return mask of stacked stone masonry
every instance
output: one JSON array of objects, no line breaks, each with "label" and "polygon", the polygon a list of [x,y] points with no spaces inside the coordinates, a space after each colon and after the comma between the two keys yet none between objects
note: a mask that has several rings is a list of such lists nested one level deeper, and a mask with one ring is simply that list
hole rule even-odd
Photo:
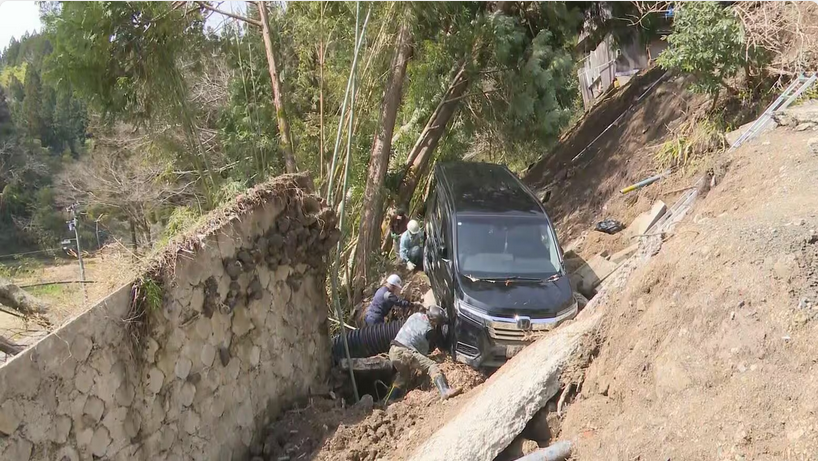
[{"label": "stacked stone masonry", "polygon": [[325,286],[325,259],[339,236],[333,212],[308,192],[310,186],[305,177],[287,176],[257,188],[257,202],[236,200],[245,205],[215,212],[213,224],[194,234],[196,244],[175,252],[175,270],[161,273],[162,306],[147,311],[146,330],[129,328],[136,311],[132,303],[138,283],[125,285],[106,299],[0,367],[0,458],[20,460],[41,459],[73,460],[86,459],[246,459],[260,427],[279,410],[325,387],[331,364]]}]

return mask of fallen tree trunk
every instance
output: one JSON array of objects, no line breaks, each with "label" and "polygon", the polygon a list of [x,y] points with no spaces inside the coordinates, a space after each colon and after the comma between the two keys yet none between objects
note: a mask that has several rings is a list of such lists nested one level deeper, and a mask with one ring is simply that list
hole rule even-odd
[{"label": "fallen tree trunk", "polygon": [[27,316],[38,315],[46,315],[50,308],[48,304],[29,294],[20,288],[8,279],[0,278],[0,303]]},{"label": "fallen tree trunk", "polygon": [[24,346],[17,344],[6,338],[0,335],[0,351],[10,356],[16,355],[23,351],[25,348]]},{"label": "fallen tree trunk", "polygon": [[464,60],[459,66],[455,76],[418,138],[407,158],[404,176],[400,185],[396,203],[410,212],[409,206],[414,193],[420,180],[427,171],[434,152],[461,102],[462,96],[465,92],[470,82],[467,72],[468,61]]}]

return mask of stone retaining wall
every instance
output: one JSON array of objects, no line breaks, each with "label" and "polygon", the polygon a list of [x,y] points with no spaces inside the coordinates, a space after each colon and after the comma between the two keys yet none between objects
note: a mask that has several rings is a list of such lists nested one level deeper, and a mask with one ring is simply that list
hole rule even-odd
[{"label": "stone retaining wall", "polygon": [[234,459],[247,457],[258,428],[284,406],[325,388],[331,361],[326,321],[325,256],[338,238],[334,215],[320,200],[307,194],[311,183],[305,176],[285,176],[249,191],[227,207],[211,214],[196,231],[174,242],[156,260],[146,279],[124,286],[97,305],[0,367],[0,456],[4,459]]}]

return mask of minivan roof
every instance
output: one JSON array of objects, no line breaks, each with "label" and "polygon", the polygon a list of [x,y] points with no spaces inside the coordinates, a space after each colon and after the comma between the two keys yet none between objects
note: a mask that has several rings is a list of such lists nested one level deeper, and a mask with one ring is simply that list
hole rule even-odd
[{"label": "minivan roof", "polygon": [[490,212],[495,213],[514,212],[543,214],[543,210],[535,199],[525,188],[517,178],[506,167],[497,164],[474,162],[451,162],[437,164],[439,180],[450,195],[456,213],[468,213],[473,212],[486,213]]}]

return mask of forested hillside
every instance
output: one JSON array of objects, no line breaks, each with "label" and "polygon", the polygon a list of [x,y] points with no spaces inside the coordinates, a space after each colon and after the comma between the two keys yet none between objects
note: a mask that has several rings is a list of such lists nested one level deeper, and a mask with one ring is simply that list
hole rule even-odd
[{"label": "forested hillside", "polygon": [[[674,3],[622,2],[360,2],[245,3],[244,11],[230,13],[228,4],[201,2],[47,2],[40,4],[44,32],[12,41],[0,57],[0,255],[58,248],[62,239],[73,237],[66,227],[66,206],[78,204],[81,238],[87,250],[111,243],[140,257],[194,223],[200,216],[253,185],[285,172],[309,171],[319,192],[336,207],[346,204],[340,274],[351,283],[353,299],[384,263],[378,256],[386,210],[394,204],[417,210],[434,162],[452,159],[482,160],[503,163],[519,173],[549,151],[564,130],[583,113],[577,72],[586,54],[610,32],[617,42],[630,33],[639,34],[642,48],[657,35],[656,24]],[[711,2],[693,6],[675,4],[676,17],[686,28],[669,36],[672,47],[658,58],[664,67],[696,76],[695,90],[717,95],[723,91],[742,106],[766,93],[776,78],[790,75],[784,66],[808,64],[795,58],[787,63],[777,51],[781,30],[760,29],[757,13],[788,22],[789,17],[755,1],[730,9]],[[714,100],[719,129],[728,126]],[[745,80],[737,85],[730,80],[742,73]]]},{"label": "forested hillside", "polygon": [[25,36],[19,41],[13,39],[0,58],[0,193],[0,253],[29,250],[36,246],[55,247],[66,228],[63,217],[57,208],[59,202],[56,187],[57,176],[64,166],[76,163],[86,148],[88,129],[88,113],[84,102],[76,97],[72,87],[66,82],[50,81],[44,78],[47,57],[53,52],[52,43],[44,34]]},{"label": "forested hillside", "polygon": [[[433,159],[473,158],[504,162],[519,170],[537,158],[580,109],[573,50],[587,4],[397,3],[298,3],[283,5],[266,4],[265,16],[254,3],[238,19],[226,16],[217,31],[205,26],[206,17],[220,14],[218,4],[130,2],[126,3],[47,3],[41,8],[45,32],[13,42],[2,54],[3,119],[2,216],[4,254],[55,246],[66,236],[64,207],[76,202],[81,205],[81,230],[88,247],[95,248],[94,222],[113,238],[141,254],[188,225],[198,217],[245,188],[286,171],[310,171],[318,188],[335,204],[347,196],[349,253],[359,236],[354,264],[363,278],[373,250],[381,244],[381,226],[386,207],[394,202],[409,206],[425,186]],[[357,29],[363,42],[356,50]]]}]

